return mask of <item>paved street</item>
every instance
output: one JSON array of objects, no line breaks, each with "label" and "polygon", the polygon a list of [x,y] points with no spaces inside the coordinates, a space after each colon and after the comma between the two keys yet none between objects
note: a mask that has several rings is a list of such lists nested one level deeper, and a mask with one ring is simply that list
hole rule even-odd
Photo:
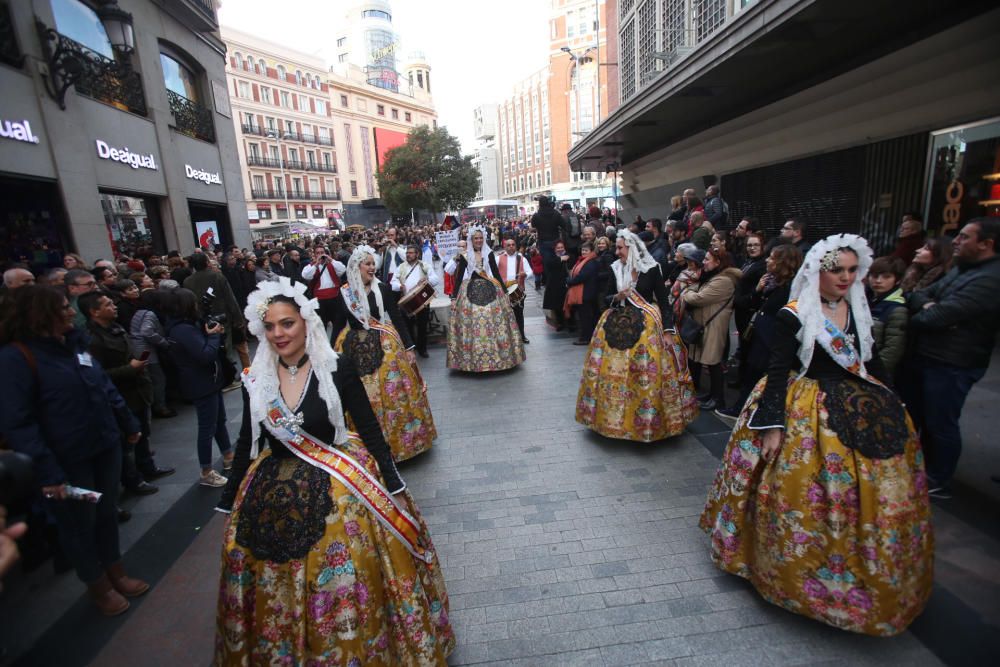
[{"label": "paved street", "polygon": [[[400,467],[432,531],[448,583],[453,623],[460,643],[449,664],[543,665],[934,664],[982,664],[996,656],[1000,618],[1000,554],[996,516],[997,500],[990,487],[961,486],[954,501],[934,505],[937,536],[936,588],[928,611],[901,637],[881,640],[842,632],[785,612],[762,601],[743,580],[718,572],[709,561],[706,538],[695,525],[727,435],[724,424],[705,414],[681,437],[649,445],[609,441],[578,426],[573,418],[579,370],[586,350],[547,327],[532,293],[528,314],[528,361],[518,369],[492,376],[455,374],[445,370],[444,345],[432,345],[431,358],[421,362],[440,436],[432,451]],[[200,665],[210,662],[222,517],[210,511],[216,492],[191,486],[196,469],[191,410],[180,419],[157,423],[155,446],[163,460],[182,469],[159,494],[135,503],[137,517],[123,527],[130,567],[155,582],[155,589],[118,620],[95,618],[70,574],[52,580],[49,565],[31,576],[31,587],[15,584],[0,608],[4,619],[0,640],[15,655],[26,651],[21,664]],[[973,440],[968,446],[981,467],[971,474],[986,476],[992,461]],[[231,423],[237,419],[238,394],[228,394]],[[13,595],[23,612],[11,617]]]}]

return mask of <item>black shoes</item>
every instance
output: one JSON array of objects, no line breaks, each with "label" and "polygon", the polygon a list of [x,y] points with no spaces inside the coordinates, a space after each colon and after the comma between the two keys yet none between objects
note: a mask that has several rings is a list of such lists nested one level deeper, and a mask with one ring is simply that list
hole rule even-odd
[{"label": "black shoes", "polygon": [[167,409],[160,411],[154,411],[152,414],[153,418],[159,419],[176,417],[178,414],[175,410],[171,409]]},{"label": "black shoes", "polygon": [[152,495],[158,492],[159,488],[145,481],[143,481],[133,487],[127,487],[126,491],[130,494],[140,496]]},{"label": "black shoes", "polygon": [[429,358],[429,354],[424,350],[420,350],[416,353],[422,358]]},{"label": "black shoes", "polygon": [[522,342],[525,344],[529,344],[530,342],[526,337],[522,335]]},{"label": "black shoes", "polygon": [[147,471],[141,471],[142,476],[148,481],[149,481],[169,476],[177,471],[173,468],[165,468],[155,467]]},{"label": "black shoes", "polygon": [[117,520],[119,524],[124,523],[128,521],[133,517],[130,511],[123,509],[119,507],[117,510]]},{"label": "black shoes", "polygon": [[709,411],[713,411],[720,406],[713,398],[708,398],[704,400],[699,400],[699,406],[702,410]]},{"label": "black shoes", "polygon": [[587,341],[577,340],[572,343],[572,345],[577,346],[582,346],[589,345],[589,341]]}]

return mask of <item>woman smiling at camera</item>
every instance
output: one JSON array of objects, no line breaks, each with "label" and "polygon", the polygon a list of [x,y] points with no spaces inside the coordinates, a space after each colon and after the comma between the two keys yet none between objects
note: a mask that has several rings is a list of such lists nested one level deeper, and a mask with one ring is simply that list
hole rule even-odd
[{"label": "woman smiling at camera", "polygon": [[[244,374],[244,412],[235,465],[218,509],[232,512],[225,531],[217,622],[215,663],[219,665],[278,664],[368,665],[443,664],[456,643],[448,618],[448,600],[440,567],[428,532],[393,463],[389,449],[354,364],[331,349],[315,301],[304,298],[305,286],[281,277],[278,282],[263,282],[249,298],[245,312],[251,332],[261,341],[251,367]],[[345,413],[357,428],[357,435],[346,428]]]}]

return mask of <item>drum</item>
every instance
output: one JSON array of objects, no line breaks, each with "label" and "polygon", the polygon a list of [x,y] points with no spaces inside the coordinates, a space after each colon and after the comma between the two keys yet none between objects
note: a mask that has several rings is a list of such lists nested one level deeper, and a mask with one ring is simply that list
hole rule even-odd
[{"label": "drum", "polygon": [[421,281],[418,285],[399,300],[398,304],[401,311],[407,316],[414,317],[425,308],[428,307],[435,293],[433,287],[425,281]]},{"label": "drum", "polygon": [[516,306],[521,304],[524,300],[526,296],[524,289],[518,284],[514,284],[507,288],[508,295],[511,305]]}]

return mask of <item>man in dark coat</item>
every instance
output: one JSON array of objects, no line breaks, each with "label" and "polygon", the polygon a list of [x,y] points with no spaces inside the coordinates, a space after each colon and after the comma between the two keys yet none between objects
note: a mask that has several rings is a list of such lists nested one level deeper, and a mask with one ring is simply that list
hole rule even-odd
[{"label": "man in dark coat", "polygon": [[110,298],[98,292],[91,292],[80,297],[78,304],[87,320],[87,329],[90,336],[89,351],[105,370],[140,425],[141,437],[133,446],[123,441],[122,482],[127,490],[136,495],[149,495],[157,492],[158,488],[147,481],[172,474],[175,469],[158,467],[152,456],[149,443],[150,423],[150,408],[153,397],[153,386],[146,369],[146,362],[132,357],[126,331],[117,322],[117,308]]},{"label": "man in dark coat", "polygon": [[959,421],[965,400],[973,385],[984,377],[990,361],[1000,324],[1000,256],[996,253],[1000,240],[1000,219],[983,217],[969,220],[953,241],[955,266],[942,278],[926,288],[910,294],[906,302],[910,313],[909,330],[916,335],[915,356],[907,366],[917,375],[914,382],[899,382],[907,406],[921,430],[930,495],[940,498],[951,497],[947,484],[957,468],[962,445]]}]

